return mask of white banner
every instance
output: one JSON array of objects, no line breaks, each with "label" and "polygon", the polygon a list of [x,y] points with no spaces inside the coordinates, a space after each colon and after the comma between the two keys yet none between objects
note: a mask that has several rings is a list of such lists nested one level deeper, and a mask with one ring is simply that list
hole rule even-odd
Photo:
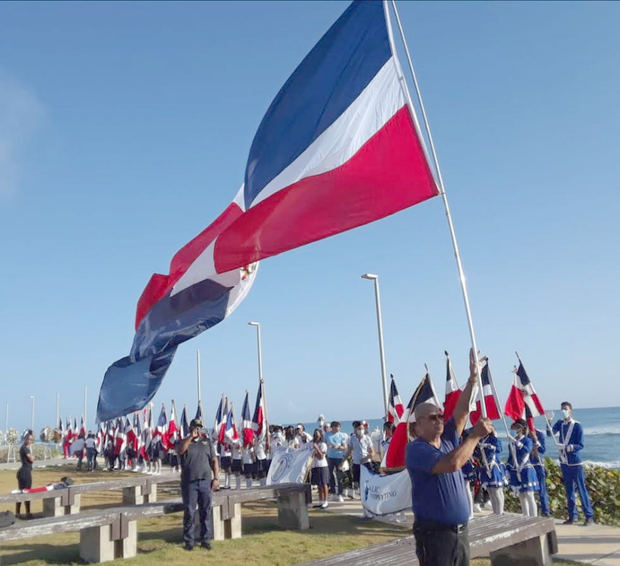
[{"label": "white banner", "polygon": [[306,479],[311,462],[313,445],[311,442],[306,444],[302,444],[300,450],[293,450],[285,448],[278,448],[273,457],[266,480],[267,485],[286,483],[304,483]]},{"label": "white banner", "polygon": [[362,505],[366,510],[375,515],[384,515],[411,509],[412,501],[412,488],[409,474],[407,470],[392,474],[383,475],[374,473],[362,465],[360,480],[360,492]]}]

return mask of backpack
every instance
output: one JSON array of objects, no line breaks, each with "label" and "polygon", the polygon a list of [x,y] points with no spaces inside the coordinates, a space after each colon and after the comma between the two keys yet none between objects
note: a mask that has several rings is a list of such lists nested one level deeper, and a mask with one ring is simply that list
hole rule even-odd
[{"label": "backpack", "polygon": [[2,511],[4,512],[0,512],[0,528],[5,528],[10,526],[14,524],[16,519],[15,520],[15,515],[10,511]]}]

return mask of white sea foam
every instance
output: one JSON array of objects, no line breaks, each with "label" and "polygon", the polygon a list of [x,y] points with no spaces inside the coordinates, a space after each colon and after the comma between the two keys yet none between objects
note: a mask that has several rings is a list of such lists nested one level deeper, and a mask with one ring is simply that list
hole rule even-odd
[{"label": "white sea foam", "polygon": [[609,469],[616,469],[620,468],[620,460],[613,460],[606,462],[601,461],[585,460],[584,463],[587,464],[601,467]]},{"label": "white sea foam", "polygon": [[605,425],[607,426],[590,427],[584,428],[584,435],[588,436],[597,435],[609,434],[616,435],[620,435],[620,425]]}]

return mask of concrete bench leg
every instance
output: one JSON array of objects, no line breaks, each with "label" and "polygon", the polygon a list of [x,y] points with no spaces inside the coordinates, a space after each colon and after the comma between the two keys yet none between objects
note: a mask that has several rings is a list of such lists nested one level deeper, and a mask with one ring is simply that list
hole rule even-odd
[{"label": "concrete bench leg", "polygon": [[[224,521],[222,518],[222,506],[216,506],[212,508],[212,528],[213,540],[219,541],[220,540],[224,540],[226,538],[225,533],[225,528]],[[200,529],[199,513],[200,512],[196,511],[195,518],[195,522],[197,526],[196,536],[199,541]]]},{"label": "concrete bench leg", "polygon": [[157,502],[157,486],[156,482],[144,487],[142,491],[145,504],[146,503],[153,503]]},{"label": "concrete bench leg", "polygon": [[241,538],[242,534],[241,523],[241,503],[235,503],[233,509],[233,513],[232,517],[223,521],[224,527],[224,538],[229,539]]},{"label": "concrete bench leg", "polygon": [[115,540],[113,538],[113,529],[112,525],[106,525],[98,527],[89,527],[80,531],[80,542],[79,551],[81,560],[90,563],[94,563],[110,561],[120,558],[128,558],[135,557],[137,553],[137,525],[136,521],[128,521],[125,527],[125,537]]},{"label": "concrete bench leg", "polygon": [[54,517],[66,515],[76,514],[80,512],[81,498],[81,494],[75,494],[73,497],[73,503],[64,506],[62,497],[47,498],[43,500],[43,517]]},{"label": "concrete bench leg", "polygon": [[139,505],[144,503],[144,496],[142,495],[141,486],[132,486],[123,488],[122,501],[124,505]]},{"label": "concrete bench leg", "polygon": [[491,562],[492,566],[552,566],[552,561],[549,546],[547,539],[547,535],[543,535],[512,545],[490,553]]},{"label": "concrete bench leg", "polygon": [[43,499],[43,517],[50,517],[65,516],[65,507],[62,503],[62,497],[51,497],[49,498]]},{"label": "concrete bench leg", "polygon": [[64,510],[64,515],[76,514],[80,512],[81,502],[81,495],[76,493],[73,497],[73,501],[70,505],[65,505]]},{"label": "concrete bench leg", "polygon": [[[132,486],[123,488],[123,497],[122,495],[123,504],[128,505],[140,505],[146,503],[153,503],[157,501],[157,484],[152,484],[149,486]],[[151,490],[147,491],[148,487]]]},{"label": "concrete bench leg", "polygon": [[309,518],[307,509],[305,492],[296,492],[294,493],[278,495],[278,519],[281,527],[287,529],[297,529],[302,530],[309,529]]}]

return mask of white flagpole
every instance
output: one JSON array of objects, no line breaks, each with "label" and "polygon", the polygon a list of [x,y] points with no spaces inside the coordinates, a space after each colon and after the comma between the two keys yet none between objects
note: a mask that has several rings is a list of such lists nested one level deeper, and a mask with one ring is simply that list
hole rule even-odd
[{"label": "white flagpole", "polygon": [[[444,206],[449,228],[457,266],[468,324],[472,348],[477,361],[478,350],[464,272],[446,193],[430,127],[413,64],[400,19],[395,0],[391,0],[398,27],[407,58],[415,89],[422,113],[425,128],[430,145],[432,158],[438,178],[439,190]],[[386,0],[384,0],[384,6],[388,31],[394,57],[401,75],[401,83],[408,100],[408,104],[416,127],[418,127],[417,119],[409,91],[399,63],[394,43],[388,9]],[[476,362],[476,371],[481,403],[481,411],[483,418],[487,417],[486,407],[484,401],[480,364]],[[475,392],[472,391],[472,399]]]},{"label": "white flagpole", "polygon": [[[198,404],[200,407],[201,401],[201,380],[200,355],[200,351],[198,348],[196,353],[197,355],[196,361],[197,363],[197,390]],[[203,417],[204,419],[204,414]]]}]

